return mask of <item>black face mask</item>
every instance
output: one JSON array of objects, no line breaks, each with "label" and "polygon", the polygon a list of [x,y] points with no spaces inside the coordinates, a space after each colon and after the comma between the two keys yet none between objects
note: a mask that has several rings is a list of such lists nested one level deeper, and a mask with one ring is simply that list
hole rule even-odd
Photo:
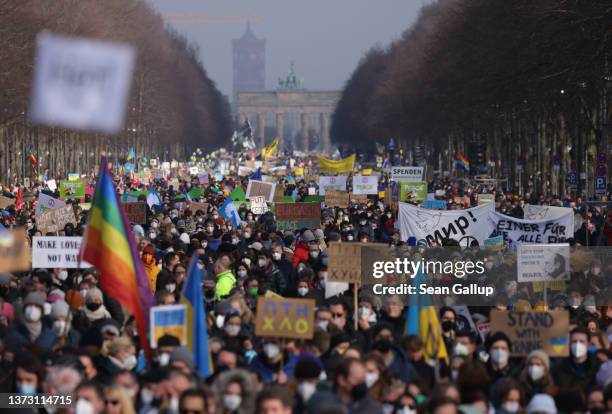
[{"label": "black face mask", "polygon": [[367,395],[368,389],[366,384],[365,382],[357,385],[354,385],[351,390],[351,397],[353,401],[358,401],[365,397]]},{"label": "black face mask", "polygon": [[449,332],[453,330],[455,330],[455,323],[451,321],[447,320],[446,320],[442,322],[442,330],[445,332]]},{"label": "black face mask", "polygon": [[374,348],[384,354],[385,354],[391,350],[392,346],[392,341],[387,338],[384,338],[379,340],[375,342]]},{"label": "black face mask", "polygon": [[91,311],[95,311],[99,309],[101,305],[101,304],[94,302],[88,302],[86,305],[87,309],[88,309]]}]

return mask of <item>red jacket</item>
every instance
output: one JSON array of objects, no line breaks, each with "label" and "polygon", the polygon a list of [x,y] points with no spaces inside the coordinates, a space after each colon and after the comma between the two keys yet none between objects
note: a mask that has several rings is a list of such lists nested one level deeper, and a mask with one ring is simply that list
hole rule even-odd
[{"label": "red jacket", "polygon": [[299,262],[303,261],[307,261],[309,257],[309,251],[308,244],[303,241],[297,241],[292,260],[293,267],[297,269]]}]

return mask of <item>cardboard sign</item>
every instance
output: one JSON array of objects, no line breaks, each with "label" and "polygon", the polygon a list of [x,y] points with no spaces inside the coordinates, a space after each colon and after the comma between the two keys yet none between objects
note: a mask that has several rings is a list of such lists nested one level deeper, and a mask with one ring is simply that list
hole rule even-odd
[{"label": "cardboard sign", "polygon": [[249,199],[256,196],[263,196],[267,202],[273,202],[275,191],[276,184],[262,181],[253,180],[249,180],[247,189],[246,194],[246,198]]},{"label": "cardboard sign", "polygon": [[132,202],[122,203],[125,212],[129,223],[134,224],[146,224],[147,206],[146,202],[140,201]]},{"label": "cardboard sign", "polygon": [[199,202],[192,202],[188,205],[193,214],[199,210],[204,211],[202,212],[207,213],[209,207],[209,203]]},{"label": "cardboard sign", "polygon": [[363,204],[367,203],[368,199],[366,194],[357,194],[351,193],[350,192],[349,197],[351,203]]},{"label": "cardboard sign", "polygon": [[171,335],[177,338],[183,346],[187,345],[187,310],[185,305],[180,304],[178,305],[173,305],[155,306],[150,308],[150,344],[151,348],[156,349],[159,338],[165,335]]},{"label": "cardboard sign", "polygon": [[284,198],[284,194],[285,188],[281,185],[277,185],[275,190],[274,199],[274,203],[276,203],[283,202]]},{"label": "cardboard sign", "polygon": [[264,214],[268,211],[269,211],[265,198],[262,196],[255,196],[250,200],[251,204],[251,210],[254,214],[259,215]]},{"label": "cardboard sign", "polygon": [[84,179],[70,181],[68,180],[60,180],[60,199],[80,199],[85,197],[85,184],[86,184]]},{"label": "cardboard sign", "polygon": [[328,207],[332,207],[347,208],[349,204],[349,193],[342,191],[332,190],[328,190],[325,195],[325,203]]},{"label": "cardboard sign", "polygon": [[477,197],[478,205],[479,205],[490,202],[495,202],[495,195],[493,194],[478,194]]},{"label": "cardboard sign", "polygon": [[427,194],[427,182],[401,182],[400,187],[400,201],[404,202],[409,201],[425,201]]},{"label": "cardboard sign", "polygon": [[423,175],[424,167],[408,167],[396,166],[391,168],[391,179],[394,181],[398,181],[417,182],[422,181]]},{"label": "cardboard sign", "polygon": [[362,271],[361,248],[364,243],[348,243],[330,242],[329,247],[328,280],[332,282],[360,283],[362,279]]},{"label": "cardboard sign", "polygon": [[80,252],[82,237],[58,237],[47,236],[43,237],[33,237],[32,244],[32,268],[89,268],[94,266],[84,261],[80,261]]},{"label": "cardboard sign", "polygon": [[312,229],[320,227],[321,207],[319,202],[304,202],[300,203],[276,203],[275,215],[277,220],[277,229],[282,231],[287,230],[306,228]]},{"label": "cardboard sign", "polygon": [[269,298],[260,296],[257,301],[255,332],[256,336],[288,338],[297,339],[312,339],[314,332],[314,321],[315,299],[309,299]]},{"label": "cardboard sign", "polygon": [[16,200],[14,199],[3,196],[0,196],[0,209],[4,209],[12,205],[14,205]]},{"label": "cardboard sign", "polygon": [[76,220],[72,206],[68,205],[64,206],[58,207],[36,215],[36,227],[44,236],[48,233],[57,232],[63,230],[66,224],[71,223],[76,224]]},{"label": "cardboard sign", "polygon": [[512,356],[527,356],[532,350],[541,349],[552,357],[564,357],[569,355],[569,312],[565,310],[559,310],[543,312],[533,311],[500,311],[493,309],[491,313],[491,333],[502,331],[512,340]]},{"label": "cardboard sign", "polygon": [[569,244],[537,244],[533,245],[525,244],[521,244],[517,246],[517,268],[518,282],[543,282],[565,280],[570,280],[570,257]]},{"label": "cardboard sign", "polygon": [[352,184],[353,194],[366,195],[374,195],[378,194],[378,176],[354,176]]},{"label": "cardboard sign", "polygon": [[26,271],[30,269],[31,251],[28,245],[25,232],[21,229],[17,229],[10,231],[4,230],[0,232],[0,272],[9,272]]},{"label": "cardboard sign", "polygon": [[43,31],[38,35],[32,95],[29,117],[31,122],[84,130],[94,130],[109,134],[122,132],[135,59],[136,51],[131,45],[96,41],[88,39],[62,36]]},{"label": "cardboard sign", "polygon": [[66,204],[62,200],[56,199],[44,193],[40,193],[38,199],[35,210],[35,214],[39,214],[52,209],[56,207],[64,206]]}]

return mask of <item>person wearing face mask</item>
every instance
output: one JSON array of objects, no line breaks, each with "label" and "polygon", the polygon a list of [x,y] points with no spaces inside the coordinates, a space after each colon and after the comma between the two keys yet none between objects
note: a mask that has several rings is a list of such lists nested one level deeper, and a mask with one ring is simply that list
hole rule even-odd
[{"label": "person wearing face mask", "polygon": [[255,384],[249,372],[243,369],[231,369],[220,373],[216,378],[212,386],[216,399],[216,405],[220,414],[248,414],[253,412],[254,408],[256,393]]},{"label": "person wearing face mask", "polygon": [[269,250],[262,248],[257,252],[257,261],[255,270],[255,274],[259,279],[267,282],[269,289],[281,295],[284,295],[288,285],[288,276],[282,273],[274,263],[273,264],[271,253]]},{"label": "person wearing face mask", "polygon": [[98,375],[105,379],[108,382],[119,372],[123,370],[131,371],[135,368],[137,364],[136,349],[131,338],[122,336],[114,339],[108,347],[108,357],[102,358],[98,365]]},{"label": "person wearing face mask", "polygon": [[46,352],[50,352],[57,341],[57,335],[42,320],[44,311],[45,295],[39,292],[32,292],[27,294],[24,300],[22,316],[19,323],[15,323],[4,339],[6,350],[14,355],[19,354],[26,347],[31,346],[35,346]]},{"label": "person wearing face mask", "polygon": [[494,383],[491,395],[491,402],[495,410],[495,414],[515,414],[519,413],[525,401],[521,385],[513,377],[504,377],[495,382]]},{"label": "person wearing face mask", "polygon": [[582,326],[578,326],[571,331],[570,336],[570,358],[564,358],[552,368],[552,376],[557,386],[562,390],[585,390],[594,384],[596,374],[599,368],[600,363],[594,354],[589,353],[588,349],[590,342],[590,334],[588,330]]},{"label": "person wearing face mask", "polygon": [[365,356],[363,360],[366,371],[365,383],[368,388],[368,395],[374,400],[382,404],[388,391],[392,384],[392,379],[386,366],[383,357],[377,352],[371,352]]},{"label": "person wearing face mask", "polygon": [[236,278],[229,267],[227,265],[225,261],[219,259],[214,262],[213,267],[213,272],[216,276],[215,293],[215,297],[219,300],[227,296],[231,291],[234,287],[236,283]]},{"label": "person wearing face mask", "polygon": [[103,303],[103,296],[101,291],[97,288],[90,288],[87,293],[83,310],[88,321],[91,322],[107,318],[111,318],[110,314]]},{"label": "person wearing face mask", "polygon": [[306,406],[311,398],[317,390],[317,386],[323,367],[321,360],[310,353],[303,353],[298,357],[293,374],[294,377],[297,384],[296,391],[296,397],[297,401],[294,411],[296,413],[302,413],[306,411]]},{"label": "person wearing face mask", "polygon": [[147,244],[144,248],[142,252],[142,260],[152,292],[153,294],[155,291],[158,274],[160,273],[160,270],[156,263],[154,256],[155,252],[155,247],[151,244]]},{"label": "person wearing face mask", "polygon": [[297,269],[299,263],[303,261],[308,261],[310,257],[309,248],[309,243],[315,241],[314,233],[310,230],[305,230],[300,237],[300,238],[296,243],[292,259],[292,265],[294,269]]},{"label": "person wearing face mask", "polygon": [[489,358],[486,363],[487,371],[492,382],[493,383],[500,378],[514,375],[515,368],[511,363],[510,359],[511,347],[511,341],[505,333],[500,331],[494,333],[488,337],[485,346],[489,355]]},{"label": "person wearing face mask", "polygon": [[527,357],[525,366],[519,376],[519,380],[524,386],[526,398],[529,401],[534,394],[545,393],[553,391],[553,379],[550,372],[550,360],[548,355],[542,350],[533,350]]},{"label": "person wearing face mask", "polygon": [[377,325],[374,332],[373,349],[379,352],[382,356],[385,364],[391,376],[406,383],[410,382],[417,375],[414,366],[408,360],[402,349],[401,349],[394,344],[395,340],[393,336],[392,327],[383,323]]},{"label": "person wearing face mask", "polygon": [[357,224],[353,230],[353,235],[356,240],[360,240],[361,235],[365,235],[369,241],[374,240],[374,232],[368,221],[369,219],[367,213],[363,212],[358,216]]},{"label": "person wearing face mask", "polygon": [[42,386],[45,376],[45,368],[40,359],[30,354],[22,353],[17,356],[15,363],[15,380],[13,392],[30,395],[32,395],[42,391]]},{"label": "person wearing face mask", "polygon": [[257,356],[250,361],[250,369],[257,372],[261,375],[263,383],[269,383],[277,380],[282,367],[282,372],[288,379],[292,377],[297,358],[295,354],[282,349],[278,341],[270,340],[262,344],[261,348],[261,352],[258,352]]},{"label": "person wearing face mask", "polygon": [[71,346],[77,349],[80,339],[80,333],[76,330],[72,328],[72,314],[69,306],[64,300],[58,300],[52,303],[50,317],[52,321],[52,330],[58,336],[57,343],[57,347]]},{"label": "person wearing face mask", "polygon": [[170,279],[173,273],[174,268],[180,261],[179,256],[174,252],[169,252],[165,254],[163,259],[162,270],[158,273],[156,281],[155,291],[165,289],[168,279]]}]

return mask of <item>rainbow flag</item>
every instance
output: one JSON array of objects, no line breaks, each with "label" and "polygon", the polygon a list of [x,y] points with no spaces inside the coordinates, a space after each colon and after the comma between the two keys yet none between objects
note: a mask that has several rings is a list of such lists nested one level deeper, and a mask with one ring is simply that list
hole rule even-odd
[{"label": "rainbow flag", "polygon": [[194,256],[191,260],[186,280],[181,297],[181,304],[185,304],[187,311],[187,345],[193,354],[193,359],[198,372],[204,379],[212,374],[212,366],[211,355],[208,349],[208,345],[207,324],[201,285],[201,276],[200,271],[197,267],[198,257]]},{"label": "rainbow flag", "polygon": [[141,345],[145,353],[149,358],[149,350],[147,338],[149,323],[149,312],[155,301],[142,263],[137,253],[135,240],[115,189],[106,159],[103,158],[91,206],[89,221],[83,240],[81,248],[81,258],[95,266],[100,272],[100,286],[105,293],[116,299],[134,316]]},{"label": "rainbow flag", "polygon": [[[409,335],[418,335],[424,343],[423,354],[427,361],[435,361],[441,359],[447,359],[448,355],[442,334],[438,317],[437,311],[432,301],[431,295],[425,294],[419,294],[415,295],[411,295],[406,326],[406,333]],[[412,284],[418,290],[420,285],[426,283],[424,272],[419,271],[412,280]]]},{"label": "rainbow flag", "polygon": [[470,167],[468,159],[458,150],[457,151],[457,159],[455,162],[456,168],[461,169],[462,169],[467,172],[469,171]]}]

